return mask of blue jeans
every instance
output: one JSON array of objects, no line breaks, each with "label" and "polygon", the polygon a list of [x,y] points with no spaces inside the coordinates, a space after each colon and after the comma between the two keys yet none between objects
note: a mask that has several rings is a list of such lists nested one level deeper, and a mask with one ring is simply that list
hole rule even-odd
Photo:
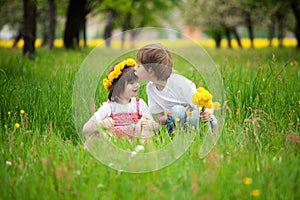
[{"label": "blue jeans", "polygon": [[[174,129],[175,125],[175,120],[177,121],[178,119],[178,123],[184,125],[186,122],[196,128],[198,128],[199,123],[200,119],[200,114],[199,110],[193,110],[191,113],[191,117],[187,115],[186,109],[184,106],[180,105],[176,105],[171,108],[172,116],[168,116],[167,123],[167,127],[169,134]],[[214,126],[212,121],[211,120],[209,124],[211,129],[213,130]]]}]

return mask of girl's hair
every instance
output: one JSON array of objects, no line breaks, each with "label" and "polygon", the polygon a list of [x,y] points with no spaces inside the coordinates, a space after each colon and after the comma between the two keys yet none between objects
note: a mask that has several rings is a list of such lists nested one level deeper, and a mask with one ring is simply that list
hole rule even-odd
[{"label": "girl's hair", "polygon": [[[108,98],[111,101],[117,101],[118,97],[119,94],[123,93],[127,84],[133,81],[137,81],[138,79],[134,72],[134,68],[125,66],[125,67],[122,71],[121,75],[116,79],[114,79],[112,84],[110,88],[109,87]],[[119,63],[120,62],[116,63],[112,66],[111,67],[106,74],[106,78],[109,74],[109,73],[113,71],[115,66]]]},{"label": "girl's hair", "polygon": [[158,80],[167,80],[171,74],[172,72],[173,64],[173,60],[171,54],[167,48],[161,44],[159,43],[153,43],[155,44],[150,44],[145,46],[140,49],[137,53],[136,59],[138,63],[141,63],[148,72],[150,68],[154,71],[155,75]]}]

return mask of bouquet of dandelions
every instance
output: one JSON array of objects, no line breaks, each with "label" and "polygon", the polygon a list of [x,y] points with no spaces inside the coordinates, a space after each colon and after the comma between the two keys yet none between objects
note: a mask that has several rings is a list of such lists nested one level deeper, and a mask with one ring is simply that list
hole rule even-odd
[{"label": "bouquet of dandelions", "polygon": [[213,108],[214,110],[218,110],[220,107],[220,103],[218,102],[212,102],[212,96],[209,92],[209,91],[202,87],[198,87],[200,88],[197,88],[197,93],[196,93],[192,95],[192,103],[198,107],[199,108],[201,108],[202,113],[205,109],[206,108],[210,109]]}]

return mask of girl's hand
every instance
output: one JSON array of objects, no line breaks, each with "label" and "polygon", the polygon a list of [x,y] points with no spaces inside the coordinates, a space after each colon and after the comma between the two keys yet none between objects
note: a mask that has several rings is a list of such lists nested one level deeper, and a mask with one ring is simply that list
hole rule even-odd
[{"label": "girl's hand", "polygon": [[100,124],[101,125],[102,125],[104,129],[112,129],[114,126],[114,120],[111,118],[106,118],[102,120]]},{"label": "girl's hand", "polygon": [[156,129],[157,123],[150,118],[146,116],[143,116],[141,119],[141,125],[142,129],[147,130],[152,130]]},{"label": "girl's hand", "polygon": [[209,122],[211,120],[211,116],[213,112],[213,109],[205,109],[204,111],[200,110],[200,117],[202,122]]}]

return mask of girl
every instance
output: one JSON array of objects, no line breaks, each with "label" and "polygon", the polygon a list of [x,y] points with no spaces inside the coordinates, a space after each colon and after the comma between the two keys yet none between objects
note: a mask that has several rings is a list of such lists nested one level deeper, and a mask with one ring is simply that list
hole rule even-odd
[{"label": "girl", "polygon": [[106,77],[103,81],[103,85],[105,89],[109,90],[108,97],[108,101],[104,102],[103,104],[86,123],[83,128],[83,133],[88,134],[99,133],[99,128],[103,128],[105,133],[109,134],[110,136],[114,135],[118,137],[126,137],[130,138],[135,137],[142,137],[140,138],[150,137],[159,126],[153,119],[147,105],[143,100],[136,97],[139,88],[138,79],[134,72],[134,68],[136,64],[134,60],[130,58],[114,65],[110,68],[106,75]]}]

